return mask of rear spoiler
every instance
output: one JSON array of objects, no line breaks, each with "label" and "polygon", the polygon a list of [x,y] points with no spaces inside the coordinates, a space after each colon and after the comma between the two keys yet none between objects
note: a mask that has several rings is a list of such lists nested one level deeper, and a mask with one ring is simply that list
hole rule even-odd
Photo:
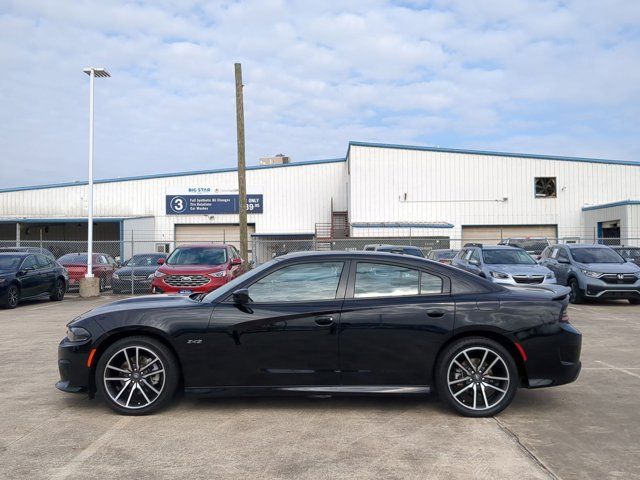
[{"label": "rear spoiler", "polygon": [[518,289],[519,288],[535,289],[540,290],[545,290],[553,294],[552,301],[562,301],[568,298],[571,291],[569,287],[564,286],[555,284],[528,284],[526,285],[509,285],[510,288]]}]

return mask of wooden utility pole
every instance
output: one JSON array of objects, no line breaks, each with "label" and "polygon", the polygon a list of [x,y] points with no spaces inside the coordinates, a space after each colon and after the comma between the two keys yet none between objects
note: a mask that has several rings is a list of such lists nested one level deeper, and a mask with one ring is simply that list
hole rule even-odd
[{"label": "wooden utility pole", "polygon": [[249,262],[248,255],[247,209],[246,184],[245,149],[244,118],[242,72],[240,63],[235,63],[236,110],[237,124],[237,144],[238,166],[239,204],[240,247],[240,253],[242,258],[245,262]]}]

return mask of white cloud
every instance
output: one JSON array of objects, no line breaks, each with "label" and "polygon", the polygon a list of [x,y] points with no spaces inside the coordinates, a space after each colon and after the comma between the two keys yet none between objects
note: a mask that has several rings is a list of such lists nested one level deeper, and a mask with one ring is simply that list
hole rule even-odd
[{"label": "white cloud", "polygon": [[253,164],[262,155],[283,152],[298,160],[343,156],[348,139],[638,159],[640,144],[636,119],[640,109],[640,28],[640,3],[632,2],[508,0],[478,1],[329,1],[323,2],[260,0],[214,2],[178,1],[130,2],[22,0],[6,4],[0,11],[0,65],[2,173],[0,187],[84,178],[87,142],[87,78],[80,70],[87,65],[107,65],[114,78],[96,81],[96,175],[102,177],[230,166],[235,161],[234,60],[243,62],[248,160]]}]

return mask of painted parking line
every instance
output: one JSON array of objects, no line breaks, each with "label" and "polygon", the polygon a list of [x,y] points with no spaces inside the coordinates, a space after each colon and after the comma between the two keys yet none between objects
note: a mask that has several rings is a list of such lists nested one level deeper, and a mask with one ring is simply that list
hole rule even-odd
[{"label": "painted parking line", "polygon": [[611,369],[622,372],[626,374],[640,379],[640,374],[629,371],[632,369],[628,368],[620,368],[602,361],[596,361],[596,363],[600,363],[600,364],[604,365],[610,369]]},{"label": "painted parking line", "polygon": [[582,311],[582,309],[574,306],[569,305],[571,306],[568,306],[568,308],[573,310]]}]

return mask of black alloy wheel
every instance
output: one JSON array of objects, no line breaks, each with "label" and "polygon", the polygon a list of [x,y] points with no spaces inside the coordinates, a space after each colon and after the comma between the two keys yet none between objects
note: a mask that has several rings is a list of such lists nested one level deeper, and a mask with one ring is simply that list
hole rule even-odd
[{"label": "black alloy wheel", "polygon": [[179,367],[174,355],[163,343],[152,338],[136,336],[119,340],[107,348],[101,355],[96,368],[96,384],[98,392],[105,400],[109,407],[118,413],[128,415],[143,415],[152,413],[164,407],[174,396],[179,381]]},{"label": "black alloy wheel", "polygon": [[456,341],[446,348],[439,357],[436,369],[436,381],[438,394],[448,405],[462,415],[472,417],[488,417],[499,413],[512,402],[519,384],[519,377],[516,364],[511,354],[499,343],[491,339],[480,337],[469,337]]},{"label": "black alloy wheel", "polygon": [[51,293],[50,300],[55,301],[63,301],[66,291],[66,285],[63,279],[57,279],[55,285],[54,289]]},{"label": "black alloy wheel", "polygon": [[570,302],[574,304],[579,304],[584,303],[585,300],[584,295],[579,286],[578,280],[575,278],[571,278],[568,283],[571,290],[570,295]]},{"label": "black alloy wheel", "polygon": [[5,307],[11,309],[15,308],[18,306],[20,295],[19,287],[15,284],[13,284],[8,287],[6,294],[5,302]]}]

